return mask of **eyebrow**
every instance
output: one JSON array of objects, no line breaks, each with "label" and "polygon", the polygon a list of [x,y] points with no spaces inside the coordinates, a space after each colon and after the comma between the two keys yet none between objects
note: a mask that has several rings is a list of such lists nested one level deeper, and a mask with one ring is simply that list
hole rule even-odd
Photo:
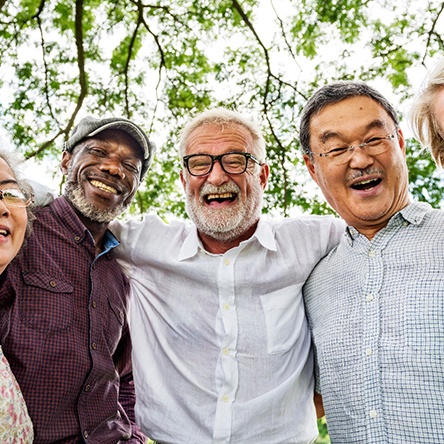
[{"label": "eyebrow", "polygon": [[16,180],[10,179],[6,179],[8,180],[4,180],[0,181],[0,185],[2,185],[13,184],[18,185],[18,182]]},{"label": "eyebrow", "polygon": [[[386,122],[380,119],[375,119],[364,127],[364,131],[366,132],[370,130],[375,128],[380,129],[385,128],[387,127]],[[321,142],[324,143],[333,138],[342,138],[342,137],[341,133],[327,130],[328,131],[326,131],[320,135]]]}]

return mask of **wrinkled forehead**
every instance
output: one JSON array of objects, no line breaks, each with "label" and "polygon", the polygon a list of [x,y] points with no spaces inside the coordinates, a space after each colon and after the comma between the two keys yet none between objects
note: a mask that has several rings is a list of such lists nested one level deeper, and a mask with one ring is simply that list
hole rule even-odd
[{"label": "wrinkled forehead", "polygon": [[310,122],[310,133],[315,139],[323,141],[332,135],[360,133],[367,131],[373,128],[392,128],[394,124],[392,119],[384,108],[377,101],[365,96],[357,96],[349,98],[327,105],[311,117]]},{"label": "wrinkled forehead", "polygon": [[186,154],[190,154],[196,152],[203,152],[207,149],[214,151],[224,151],[227,147],[244,152],[251,152],[253,145],[253,138],[249,130],[242,125],[231,122],[222,124],[216,123],[203,123],[192,131],[189,135],[186,141]]}]

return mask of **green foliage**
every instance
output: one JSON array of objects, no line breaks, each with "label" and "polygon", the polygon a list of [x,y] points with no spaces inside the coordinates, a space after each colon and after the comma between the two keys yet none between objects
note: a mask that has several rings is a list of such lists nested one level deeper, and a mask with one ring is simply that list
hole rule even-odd
[{"label": "green foliage", "polygon": [[[438,0],[406,0],[401,11],[394,0],[278,0],[272,3],[262,0],[188,0],[139,2],[135,0],[98,0],[37,2],[32,0],[9,0],[0,9],[0,60],[2,101],[0,105],[3,126],[15,145],[27,156],[46,163],[60,156],[62,147],[74,124],[84,115],[122,115],[141,123],[159,147],[156,161],[130,210],[135,214],[153,210],[165,217],[185,215],[177,154],[178,131],[191,116],[208,107],[224,106],[242,111],[261,123],[266,138],[271,174],[264,211],[274,215],[290,215],[297,212],[329,213],[333,212],[320,197],[306,171],[298,145],[298,128],[301,109],[314,89],[330,81],[340,79],[360,79],[379,87],[382,83],[396,106],[402,107],[420,85],[412,83],[412,72],[422,66],[423,76],[443,51],[442,18],[442,2]],[[411,140],[408,159],[411,170],[411,193],[416,198],[440,207],[442,200],[440,176],[429,157]]]},{"label": "green foliage", "polygon": [[315,440],[315,444],[330,444],[330,440],[328,434],[327,425],[325,416],[322,418],[318,419],[318,425],[319,435],[316,441]]},{"label": "green foliage", "polygon": [[443,208],[444,206],[442,189],[444,189],[444,176],[441,171],[438,171],[434,162],[429,152],[422,149],[416,141],[410,140],[407,145],[407,162],[409,170],[410,191],[415,200],[429,203],[436,208]]}]

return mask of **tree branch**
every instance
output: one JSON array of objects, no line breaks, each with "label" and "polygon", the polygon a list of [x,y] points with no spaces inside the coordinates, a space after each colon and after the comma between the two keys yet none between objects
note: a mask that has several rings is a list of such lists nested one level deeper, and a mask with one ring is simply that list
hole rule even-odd
[{"label": "tree branch", "polygon": [[427,54],[427,50],[429,47],[432,37],[432,35],[436,35],[435,28],[440,16],[442,13],[444,9],[444,1],[441,5],[441,7],[432,24],[432,26],[428,33],[428,36],[423,58],[422,63],[423,65]]}]

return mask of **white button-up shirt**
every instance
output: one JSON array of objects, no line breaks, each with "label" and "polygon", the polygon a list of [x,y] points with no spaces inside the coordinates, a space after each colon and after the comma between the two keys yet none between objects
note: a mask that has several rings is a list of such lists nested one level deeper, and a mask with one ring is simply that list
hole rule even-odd
[{"label": "white button-up shirt", "polygon": [[260,221],[254,236],[221,255],[210,254],[203,249],[195,227],[181,222],[165,224],[157,216],[147,216],[144,221],[113,225],[112,229],[121,241],[118,253],[119,261],[130,278],[133,292],[130,315],[132,332],[134,376],[136,388],[136,417],[144,432],[157,441],[164,443],[255,443],[311,443],[318,434],[313,398],[313,366],[309,332],[305,316],[301,289],[313,267],[338,241],[344,230],[344,223],[331,217],[306,217],[278,222]]}]

